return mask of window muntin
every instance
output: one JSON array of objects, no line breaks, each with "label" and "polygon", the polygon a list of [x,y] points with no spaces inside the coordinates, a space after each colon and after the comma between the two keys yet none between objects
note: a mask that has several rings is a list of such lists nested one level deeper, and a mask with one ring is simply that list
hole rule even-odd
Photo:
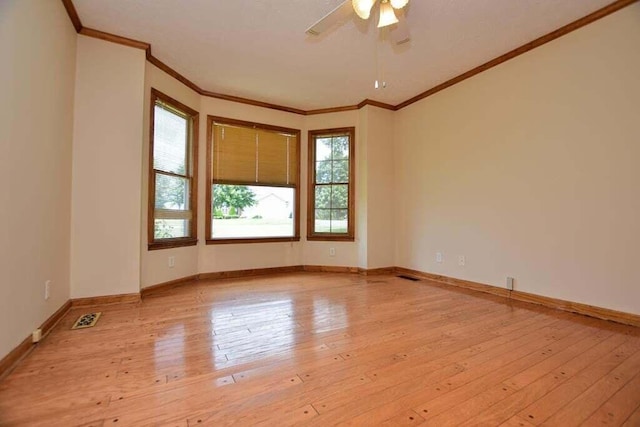
[{"label": "window muntin", "polygon": [[151,111],[150,173],[149,182],[150,190],[148,248],[153,249],[191,245],[196,244],[196,184],[194,179],[197,163],[195,155],[198,113],[152,88]]},{"label": "window muntin", "polygon": [[309,131],[309,185],[307,235],[308,240],[354,240],[354,161],[354,128]]},{"label": "window muntin", "polygon": [[299,130],[209,116],[208,158],[207,219],[206,230],[208,243],[232,243],[299,240]]}]

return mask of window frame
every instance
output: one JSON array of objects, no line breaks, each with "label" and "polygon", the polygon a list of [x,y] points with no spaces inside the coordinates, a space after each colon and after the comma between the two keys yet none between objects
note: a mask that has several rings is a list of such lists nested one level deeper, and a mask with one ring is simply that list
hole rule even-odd
[{"label": "window frame", "polygon": [[[151,93],[149,135],[150,144],[149,151],[149,171],[148,175],[149,183],[148,208],[148,250],[153,250],[192,246],[197,244],[197,196],[198,190],[197,181],[198,159],[199,113],[187,106],[154,88],[151,88]],[[154,141],[155,119],[155,107],[158,100],[186,117],[189,124],[187,146],[187,160],[188,170],[186,175],[172,174],[165,171],[156,170],[154,166]],[[171,176],[176,176],[187,179],[189,183],[189,210],[191,214],[188,237],[168,238],[155,238],[155,194],[156,176],[158,172]]]},{"label": "window frame", "polygon": [[[308,167],[307,172],[308,176],[307,199],[307,241],[355,241],[355,182],[356,178],[355,161],[355,127],[345,127],[339,128],[312,130],[308,131]],[[344,135],[349,136],[349,170],[347,218],[348,218],[348,227],[346,233],[324,233],[315,231],[315,199],[316,173],[316,139]]]},{"label": "window frame", "polygon": [[[301,130],[283,127],[266,124],[222,117],[209,115],[207,117],[207,147],[206,160],[207,164],[206,183],[205,233],[207,245],[225,244],[258,243],[287,242],[300,241],[300,221],[301,177],[300,173],[301,157]],[[280,132],[295,135],[297,146],[297,157],[296,161],[297,169],[295,187],[287,187],[294,188],[295,197],[294,208],[294,235],[290,237],[262,237],[214,238],[212,232],[213,232],[212,221],[212,210],[213,196],[212,192],[213,178],[213,127],[214,123],[226,125],[247,127],[257,129]],[[229,185],[236,185],[230,182]]]}]

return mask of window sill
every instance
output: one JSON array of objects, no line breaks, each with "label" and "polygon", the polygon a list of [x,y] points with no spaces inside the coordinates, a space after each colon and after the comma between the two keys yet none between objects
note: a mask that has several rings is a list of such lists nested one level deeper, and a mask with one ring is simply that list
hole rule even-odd
[{"label": "window sill", "polygon": [[344,235],[336,235],[328,234],[324,235],[320,234],[307,235],[307,241],[335,241],[354,242],[355,240],[354,236]]},{"label": "window sill", "polygon": [[260,243],[287,242],[301,241],[299,236],[295,236],[293,237],[287,237],[247,238],[235,238],[207,239],[206,243],[207,245],[228,244]]},{"label": "window sill", "polygon": [[155,241],[148,244],[148,251],[174,248],[191,246],[195,246],[198,242],[197,238],[178,238],[176,239],[170,239]]}]

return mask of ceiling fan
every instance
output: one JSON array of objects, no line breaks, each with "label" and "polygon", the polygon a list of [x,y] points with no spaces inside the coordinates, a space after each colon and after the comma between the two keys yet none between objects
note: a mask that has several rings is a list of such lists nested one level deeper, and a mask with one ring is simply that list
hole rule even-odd
[{"label": "ceiling fan", "polygon": [[408,42],[410,38],[408,29],[405,18],[399,21],[395,14],[395,10],[399,10],[403,8],[408,4],[409,0],[346,0],[306,30],[307,35],[319,36],[333,26],[343,22],[350,18],[354,12],[362,19],[368,20],[375,5],[379,3],[379,21],[377,27],[382,28],[397,24],[393,31],[389,32],[391,40],[398,45]]}]

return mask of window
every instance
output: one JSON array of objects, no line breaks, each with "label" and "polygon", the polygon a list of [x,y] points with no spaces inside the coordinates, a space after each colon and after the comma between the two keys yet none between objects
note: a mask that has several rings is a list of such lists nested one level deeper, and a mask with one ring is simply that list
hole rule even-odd
[{"label": "window", "polygon": [[208,120],[207,179],[207,220],[206,225],[207,243],[237,243],[287,241],[299,240],[299,151],[300,130],[291,129],[210,116]]},{"label": "window", "polygon": [[307,240],[335,240],[354,241],[354,195],[354,154],[355,128],[347,128],[309,131],[309,161],[308,165],[309,175],[308,189]]},{"label": "window", "polygon": [[198,113],[175,100],[152,88],[151,99],[151,114],[149,198],[148,250],[194,245],[197,243],[196,232],[196,202],[197,194],[195,177],[197,168],[197,143]]}]

